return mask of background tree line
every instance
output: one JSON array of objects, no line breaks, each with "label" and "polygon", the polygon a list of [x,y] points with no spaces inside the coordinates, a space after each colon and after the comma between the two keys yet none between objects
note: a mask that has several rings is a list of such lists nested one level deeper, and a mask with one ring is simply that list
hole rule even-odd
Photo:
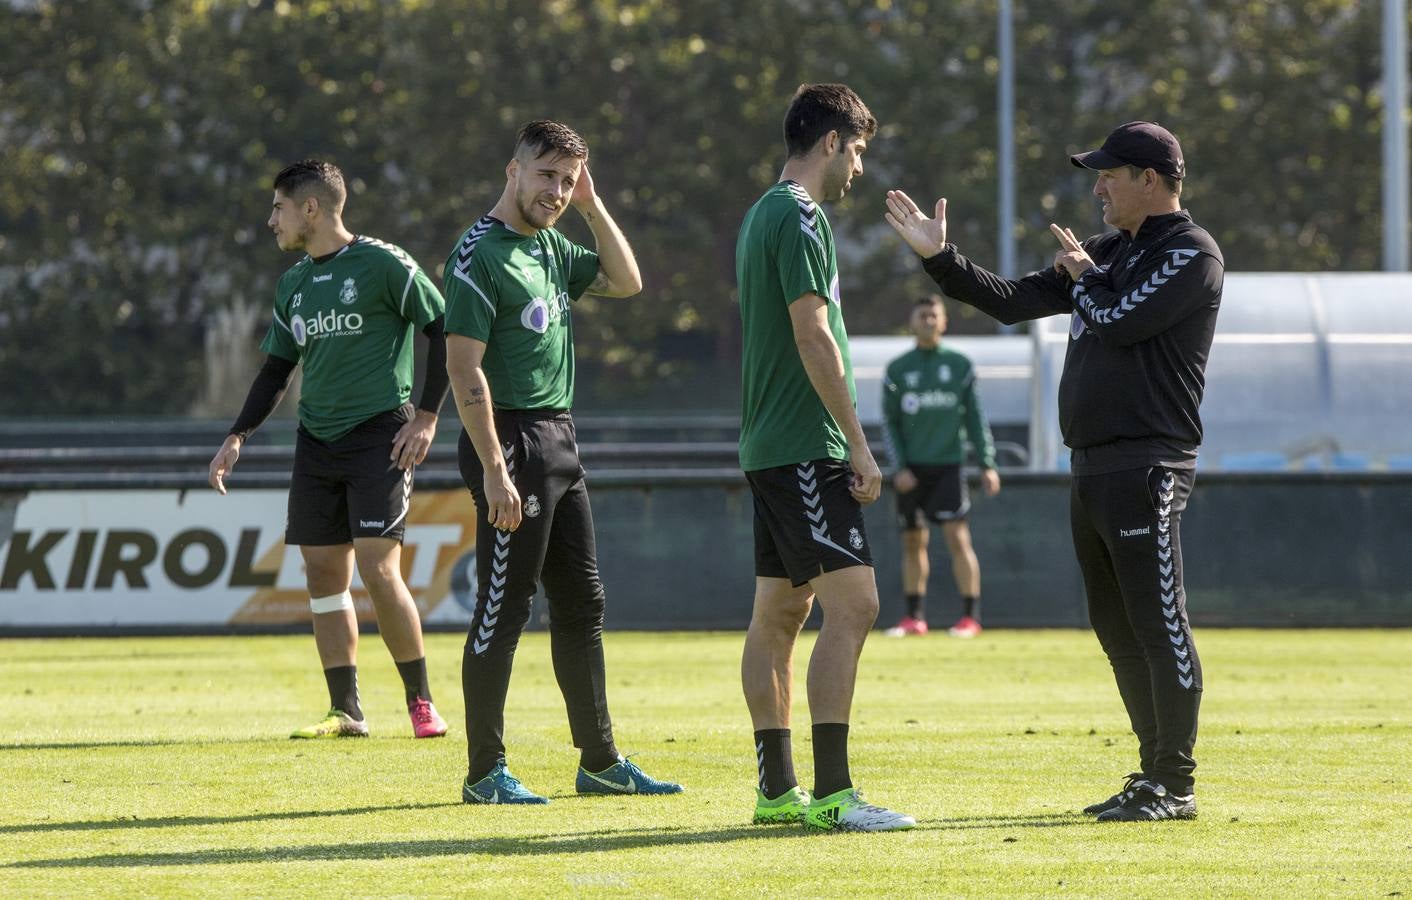
[{"label": "background tree line", "polygon": [[[583,0],[348,0],[344,2],[105,0],[10,0],[0,7],[0,127],[0,410],[9,415],[230,414],[242,400],[277,276],[295,259],[279,252],[265,228],[272,177],[285,162],[310,155],[334,159],[350,177],[349,227],[402,245],[436,276],[458,233],[496,200],[517,124],[546,116],[573,124],[591,143],[594,178],[638,253],[648,288],[632,301],[581,300],[575,312],[578,349],[590,378],[580,404],[597,409],[656,402],[729,408],[739,343],[732,254],[740,218],[782,165],[780,118],[800,81],[847,81],[883,123],[848,200],[829,210],[840,242],[844,301],[852,333],[897,332],[912,295],[931,284],[882,220],[884,189],[899,185],[924,202],[948,196],[955,242],[984,264],[996,264],[996,4],[991,0]],[[1377,269],[1380,255],[1380,4],[1343,0],[1178,0],[1150,10],[1117,0],[1016,1],[1017,149],[1021,267],[1039,268],[1052,258],[1051,219],[1089,234],[1102,228],[1088,175],[1069,166],[1066,154],[1095,146],[1116,123],[1156,118],[1181,136],[1191,172],[1183,199],[1223,246],[1231,270]],[[989,319],[958,314],[953,331],[990,331]],[[589,236],[569,212],[565,229],[580,241]]]}]

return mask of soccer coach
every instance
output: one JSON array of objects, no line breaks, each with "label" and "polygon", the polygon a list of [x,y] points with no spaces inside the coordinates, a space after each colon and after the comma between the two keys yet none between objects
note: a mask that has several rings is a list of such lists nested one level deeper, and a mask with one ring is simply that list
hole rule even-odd
[{"label": "soccer coach", "polygon": [[901,190],[888,192],[886,220],[924,261],[924,268],[946,294],[1009,324],[1067,312],[1072,321],[1058,398],[1062,435],[1072,451],[1071,531],[1085,583],[1091,624],[1110,662],[1139,745],[1141,767],[1117,794],[1084,810],[1104,822],[1195,818],[1193,755],[1203,680],[1185,609],[1179,525],[1190,492],[1202,433],[1199,405],[1222,292],[1224,261],[1215,242],[1180,205],[1185,166],[1177,137],[1153,122],[1130,122],[1111,132],[1100,149],[1071,156],[1074,165],[1097,171],[1093,192],[1102,202],[1104,222],[1116,229],[1080,242],[1068,229],[1050,226],[1060,244],[1053,268],[1008,281],[974,264],[946,240],[946,199],[939,200],[931,219]]}]

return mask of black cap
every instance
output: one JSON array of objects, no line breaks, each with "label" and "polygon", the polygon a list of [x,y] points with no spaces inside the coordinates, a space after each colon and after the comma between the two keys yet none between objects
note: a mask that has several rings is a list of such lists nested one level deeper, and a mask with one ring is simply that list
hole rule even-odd
[{"label": "black cap", "polygon": [[1173,134],[1154,122],[1135,121],[1120,126],[1109,134],[1100,149],[1070,156],[1071,162],[1077,167],[1102,170],[1130,165],[1145,169],[1152,168],[1160,174],[1180,179],[1185,177],[1185,165],[1180,145]]}]

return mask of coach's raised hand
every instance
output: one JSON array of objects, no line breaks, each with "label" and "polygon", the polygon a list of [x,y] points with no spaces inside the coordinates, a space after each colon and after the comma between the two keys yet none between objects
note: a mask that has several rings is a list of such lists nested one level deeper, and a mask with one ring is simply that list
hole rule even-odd
[{"label": "coach's raised hand", "polygon": [[940,252],[946,243],[947,226],[946,221],[946,198],[939,199],[935,206],[935,218],[926,217],[915,202],[904,191],[891,190],[887,192],[885,218],[890,225],[920,257],[929,258]]}]

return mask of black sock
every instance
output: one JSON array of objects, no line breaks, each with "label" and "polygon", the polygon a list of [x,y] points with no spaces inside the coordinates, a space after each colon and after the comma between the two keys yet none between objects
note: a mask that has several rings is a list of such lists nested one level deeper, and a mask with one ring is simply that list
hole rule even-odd
[{"label": "black sock", "polygon": [[907,615],[914,619],[921,620],[925,619],[924,594],[918,593],[916,594],[906,594],[904,598],[906,603],[907,611]]},{"label": "black sock", "polygon": [[759,787],[768,799],[775,799],[796,787],[798,783],[792,760],[791,733],[789,729],[763,729],[755,731]]},{"label": "black sock", "polygon": [[364,717],[359,702],[357,686],[357,670],[355,665],[326,668],[324,672],[329,691],[331,707],[343,712],[352,718],[361,721]]},{"label": "black sock", "polygon": [[405,662],[395,662],[404,685],[405,701],[410,704],[414,700],[419,697],[430,702],[432,698],[429,688],[425,656],[417,659]]},{"label": "black sock", "polygon": [[491,774],[497,766],[505,761],[504,756],[497,756],[487,762],[484,760],[479,760],[470,767],[467,782],[473,785]]},{"label": "black sock", "polygon": [[978,595],[973,596],[962,596],[964,616],[971,618],[979,622],[979,609],[980,599]]},{"label": "black sock", "polygon": [[615,765],[620,760],[620,755],[614,743],[582,748],[580,765],[586,771],[592,773],[599,773]]},{"label": "black sock", "polygon": [[853,786],[849,771],[847,742],[849,725],[845,723],[813,724],[812,730],[815,767],[815,798],[824,797]]}]

